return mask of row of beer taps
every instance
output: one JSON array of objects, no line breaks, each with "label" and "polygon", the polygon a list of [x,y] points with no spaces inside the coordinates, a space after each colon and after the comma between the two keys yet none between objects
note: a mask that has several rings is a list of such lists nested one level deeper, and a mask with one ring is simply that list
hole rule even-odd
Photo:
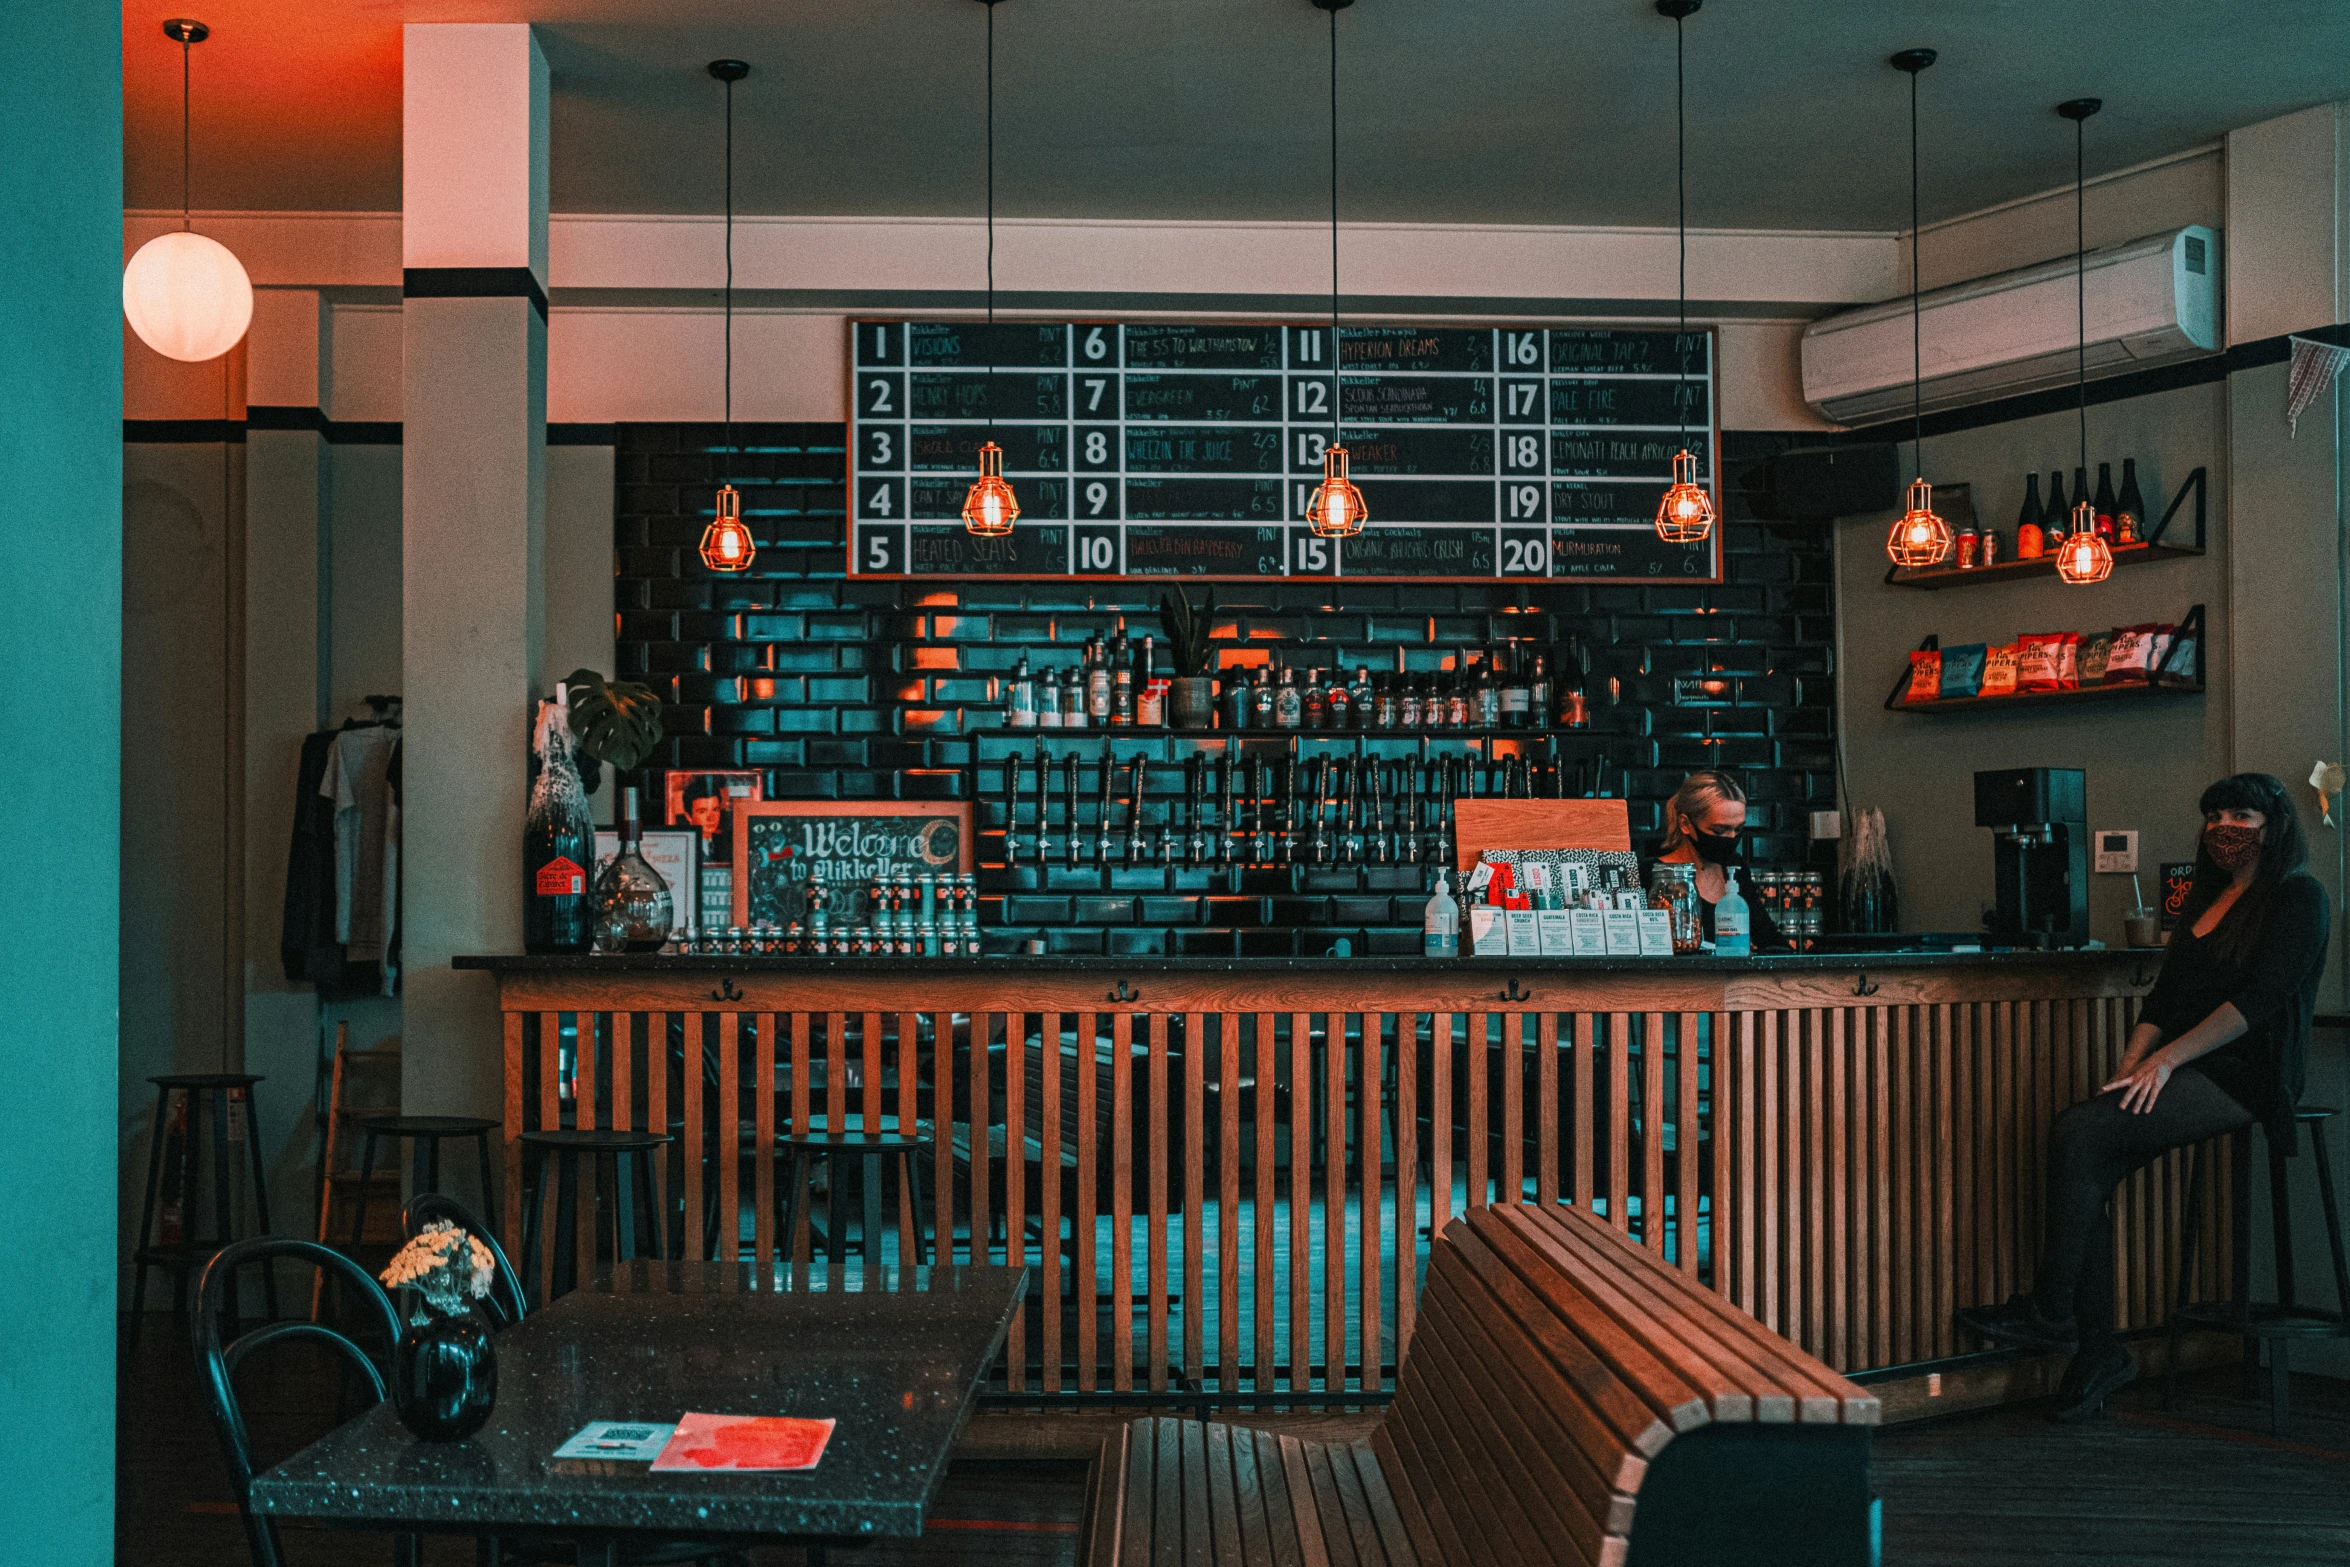
[{"label": "row of beer taps", "polygon": [[[1464,794],[1494,792],[1506,797],[1531,797],[1537,781],[1525,757],[1505,757],[1490,779],[1466,757],[1394,761],[1366,757],[1193,755],[1184,762],[1185,786],[1152,832],[1145,810],[1149,763],[1140,755],[1118,764],[1105,741],[1098,764],[1099,790],[1088,833],[1081,798],[1081,761],[1074,748],[1055,761],[1040,738],[1033,759],[1012,754],[1004,762],[1005,864],[1218,866],[1451,864],[1455,848],[1454,802]],[[1061,773],[1059,831],[1055,833],[1054,772]],[[1022,799],[1034,799],[1033,823],[1023,831]],[[1125,773],[1122,835],[1116,781]]]}]

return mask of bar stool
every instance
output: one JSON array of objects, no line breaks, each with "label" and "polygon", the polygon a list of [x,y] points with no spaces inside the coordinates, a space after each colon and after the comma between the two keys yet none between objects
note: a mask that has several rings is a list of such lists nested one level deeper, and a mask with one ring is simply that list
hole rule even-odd
[{"label": "bar stool", "polygon": [[445,1138],[472,1137],[476,1144],[483,1212],[493,1213],[498,1210],[492,1194],[492,1157],[489,1134],[502,1128],[499,1121],[475,1117],[386,1115],[358,1122],[364,1138],[361,1172],[349,1243],[355,1251],[362,1239],[372,1172],[380,1139],[392,1139],[396,1145],[413,1140],[418,1146],[415,1191],[420,1193],[440,1192],[440,1142]]},{"label": "bar stool", "polygon": [[808,1201],[813,1165],[820,1158],[827,1162],[825,1242],[828,1260],[836,1266],[845,1259],[845,1228],[840,1221],[841,1164],[849,1159],[859,1161],[862,1192],[862,1254],[866,1267],[880,1267],[882,1260],[882,1184],[888,1160],[899,1159],[902,1198],[911,1213],[917,1259],[923,1264],[932,1260],[931,1236],[923,1208],[921,1164],[934,1145],[919,1122],[913,1133],[846,1130],[836,1133],[814,1128],[803,1134],[780,1133],[776,1139],[777,1152],[790,1155],[789,1177],[780,1187],[778,1209],[778,1248],[789,1256],[797,1214]]},{"label": "bar stool", "polygon": [[[142,1321],[144,1291],[149,1267],[162,1267],[174,1275],[174,1315],[186,1314],[190,1276],[204,1268],[212,1257],[239,1239],[230,1188],[229,1107],[233,1096],[242,1093],[246,1107],[245,1134],[259,1237],[271,1229],[254,1088],[264,1077],[245,1074],[168,1074],[149,1078],[158,1088],[148,1179],[136,1253],[131,1323],[134,1337]],[[181,1240],[166,1243],[157,1239],[155,1228],[165,1172],[165,1147],[174,1093],[181,1095],[188,1119],[178,1156]],[[211,1107],[212,1235],[200,1240],[193,1235],[199,1204],[199,1154],[207,1100]],[[263,1265],[263,1286],[270,1317],[279,1315],[272,1270]],[[228,1280],[230,1316],[235,1316],[234,1279]]]},{"label": "bar stool", "polygon": [[[2267,1343],[2270,1362],[2272,1435],[2282,1436],[2289,1416],[2290,1343],[2294,1340],[2350,1336],[2350,1271],[2323,1124],[2338,1112],[2332,1107],[2304,1105],[2295,1110],[2295,1120],[2306,1132],[2312,1151],[2331,1256],[2336,1306],[2329,1312],[2297,1302],[2286,1167],[2287,1158],[2272,1140],[2268,1153],[2277,1298],[2275,1302],[2251,1302],[2247,1237],[2239,1237],[2232,1300],[2194,1304],[2190,1299],[2197,1225],[2205,1193],[2204,1149],[2198,1146],[2191,1171],[2182,1258],[2169,1328],[2163,1404],[2174,1404],[2181,1337],[2188,1330],[2225,1332]],[[2239,1171],[2248,1176],[2249,1147],[2239,1143]],[[2236,1190],[2248,1190],[2241,1178]]]},{"label": "bar stool", "polygon": [[[525,1290],[535,1308],[576,1286],[576,1208],[578,1164],[589,1162],[590,1201],[598,1200],[603,1173],[609,1169],[614,1200],[613,1260],[627,1260],[640,1255],[635,1225],[641,1220],[654,1258],[665,1254],[653,1196],[656,1153],[672,1140],[662,1133],[607,1130],[539,1130],[520,1134],[525,1163],[523,1267],[527,1273],[534,1268],[545,1192],[547,1162],[551,1157],[559,1163],[555,1253],[546,1290]],[[631,1213],[631,1186],[640,1214]]]}]

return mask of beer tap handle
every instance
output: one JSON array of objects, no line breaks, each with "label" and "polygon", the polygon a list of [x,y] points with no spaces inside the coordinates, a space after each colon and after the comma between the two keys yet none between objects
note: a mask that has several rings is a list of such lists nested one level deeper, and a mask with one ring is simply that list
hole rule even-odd
[{"label": "beer tap handle", "polygon": [[1339,846],[1339,856],[1342,862],[1352,864],[1362,860],[1360,801],[1360,760],[1349,757],[1342,763],[1340,780],[1341,800],[1341,834]]},{"label": "beer tap handle", "polygon": [[1251,833],[1248,862],[1252,866],[1265,864],[1269,856],[1269,845],[1266,838],[1266,802],[1267,772],[1265,758],[1260,754],[1249,758],[1249,775],[1247,792],[1250,803]]},{"label": "beer tap handle", "polygon": [[1145,763],[1141,756],[1135,756],[1130,763],[1129,806],[1125,859],[1128,865],[1138,865],[1147,858],[1149,847],[1142,822]]},{"label": "beer tap handle", "polygon": [[1400,856],[1405,863],[1416,864],[1421,860],[1419,835],[1422,815],[1421,792],[1422,762],[1415,756],[1403,762],[1402,795],[1403,809],[1400,822],[1399,843]]},{"label": "beer tap handle", "polygon": [[1185,845],[1185,860],[1189,866],[1198,867],[1211,862],[1210,847],[1207,825],[1207,762],[1204,756],[1196,754],[1186,759],[1185,802],[1189,828]]},{"label": "beer tap handle", "polygon": [[1018,818],[1020,801],[1021,762],[1017,753],[1006,757],[1004,767],[1005,826],[1003,863],[1008,868],[1016,868],[1019,862],[1019,829]]},{"label": "beer tap handle", "polygon": [[1073,870],[1079,867],[1081,836],[1079,821],[1080,762],[1076,750],[1072,749],[1063,759],[1067,837],[1066,850],[1066,865]]},{"label": "beer tap handle", "polygon": [[1105,868],[1110,864],[1113,841],[1112,822],[1115,761],[1112,756],[1110,743],[1106,738],[1102,745],[1100,767],[1101,786],[1096,838],[1096,863]]},{"label": "beer tap handle", "polygon": [[1388,859],[1383,794],[1385,762],[1374,759],[1367,762],[1366,859],[1372,863],[1384,864]]},{"label": "beer tap handle", "polygon": [[1233,860],[1236,823],[1234,816],[1233,763],[1230,754],[1217,758],[1217,782],[1220,805],[1218,834],[1215,840],[1215,863],[1228,866]]}]

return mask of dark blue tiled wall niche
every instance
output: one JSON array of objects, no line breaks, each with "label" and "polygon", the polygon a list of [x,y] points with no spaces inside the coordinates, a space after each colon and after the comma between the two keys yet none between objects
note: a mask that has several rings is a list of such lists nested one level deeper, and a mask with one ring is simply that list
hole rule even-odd
[{"label": "dark blue tiled wall niche", "polygon": [[[1001,869],[1003,754],[1033,754],[1034,736],[1000,732],[1003,678],[1024,654],[1034,668],[1073,664],[1091,634],[1154,631],[1161,582],[874,582],[846,577],[845,428],[838,424],[736,425],[733,457],[717,425],[622,424],[616,427],[618,674],[650,683],[664,698],[669,742],[653,765],[761,768],[770,799],[976,799],[990,947],[1009,951],[1033,936],[1059,953],[1319,953],[1343,935],[1357,952],[1416,951],[1424,875],[1418,867]],[[1492,647],[1588,649],[1590,730],[1491,742],[1434,734],[1304,732],[1304,751],[1398,759],[1475,754],[1557,759],[1569,788],[1603,770],[1609,792],[1629,797],[1636,834],[1654,831],[1661,802],[1691,768],[1730,767],[1747,783],[1756,861],[1792,867],[1806,862],[1805,811],[1834,804],[1832,560],[1824,526],[1757,521],[1738,474],[1791,443],[1786,436],[1725,433],[1727,582],[1717,587],[1645,586],[1634,582],[1450,584],[1217,583],[1218,623],[1251,648],[1297,664],[1434,672]],[[1154,828],[1184,788],[1183,759],[1224,739],[1109,730],[1115,759],[1147,758],[1146,824]],[[705,570],[695,550],[722,476],[740,486],[759,553],[750,573],[726,579]],[[1090,832],[1105,732],[1044,732],[1053,757],[1080,752],[1082,823]],[[1245,741],[1288,753],[1289,735],[1248,730]],[[1022,831],[1032,832],[1034,769],[1028,769]],[[1056,769],[1054,834],[1064,803]]]}]

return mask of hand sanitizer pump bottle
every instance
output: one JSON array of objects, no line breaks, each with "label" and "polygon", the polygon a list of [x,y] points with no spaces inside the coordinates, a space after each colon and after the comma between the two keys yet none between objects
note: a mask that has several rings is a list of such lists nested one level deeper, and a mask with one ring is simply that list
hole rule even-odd
[{"label": "hand sanitizer pump bottle", "polygon": [[1751,924],[1748,904],[1739,891],[1736,868],[1730,867],[1726,869],[1727,883],[1723,896],[1715,906],[1715,955],[1721,957],[1746,957],[1751,955]]},{"label": "hand sanitizer pump bottle", "polygon": [[1448,886],[1449,870],[1440,869],[1437,888],[1425,907],[1423,930],[1423,955],[1434,957],[1457,957],[1459,953],[1460,909]]}]

